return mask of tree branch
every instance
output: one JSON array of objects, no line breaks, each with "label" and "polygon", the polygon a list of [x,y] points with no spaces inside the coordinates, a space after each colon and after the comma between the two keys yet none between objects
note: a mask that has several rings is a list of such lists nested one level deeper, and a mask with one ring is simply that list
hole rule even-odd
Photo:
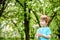
[{"label": "tree branch", "polygon": [[34,14],[38,22],[40,28],[40,22],[38,18],[36,13],[33,11]]},{"label": "tree branch", "polygon": [[0,17],[1,17],[4,11],[7,6],[8,2],[6,4],[6,0],[4,0],[2,4],[3,7],[1,8],[0,13]]},{"label": "tree branch", "polygon": [[50,17],[52,18],[51,19],[48,25],[49,26],[51,22],[52,22],[54,18],[57,14],[58,13],[53,11],[54,15]]},{"label": "tree branch", "polygon": [[5,1],[7,0],[4,0],[2,4],[3,7],[1,8],[0,13],[0,18],[2,14],[5,8],[4,9]]},{"label": "tree branch", "polygon": [[24,7],[21,2],[20,2],[17,0],[15,1],[17,2],[23,7]]}]

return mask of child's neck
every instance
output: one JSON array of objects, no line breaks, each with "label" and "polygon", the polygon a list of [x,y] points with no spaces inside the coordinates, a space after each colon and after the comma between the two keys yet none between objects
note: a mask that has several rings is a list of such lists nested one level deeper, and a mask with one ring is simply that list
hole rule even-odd
[{"label": "child's neck", "polygon": [[48,26],[42,26],[44,28]]}]

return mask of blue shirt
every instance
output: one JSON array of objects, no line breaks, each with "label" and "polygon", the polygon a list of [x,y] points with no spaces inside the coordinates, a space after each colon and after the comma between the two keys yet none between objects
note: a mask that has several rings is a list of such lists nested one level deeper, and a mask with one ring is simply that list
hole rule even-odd
[{"label": "blue shirt", "polygon": [[[44,35],[46,36],[52,33],[51,32],[51,31],[49,27],[42,27],[37,30],[37,35],[38,33],[39,32]],[[39,37],[38,40],[51,40],[49,38],[41,37]]]}]

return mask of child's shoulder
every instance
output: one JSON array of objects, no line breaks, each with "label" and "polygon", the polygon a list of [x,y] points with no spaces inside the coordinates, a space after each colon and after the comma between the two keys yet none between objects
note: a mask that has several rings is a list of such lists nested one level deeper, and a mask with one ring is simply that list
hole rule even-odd
[{"label": "child's shoulder", "polygon": [[45,28],[50,29],[48,26]]},{"label": "child's shoulder", "polygon": [[50,28],[48,27],[45,29],[50,30]]}]

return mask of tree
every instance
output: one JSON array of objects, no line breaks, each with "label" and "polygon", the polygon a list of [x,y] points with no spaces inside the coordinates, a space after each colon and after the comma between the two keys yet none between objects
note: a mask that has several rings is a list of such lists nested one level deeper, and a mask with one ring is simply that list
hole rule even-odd
[{"label": "tree", "polygon": [[[59,26],[60,22],[59,23],[60,19],[60,15],[59,17],[60,13],[60,1],[58,0],[0,0],[0,21],[1,25],[2,25],[4,26],[0,27],[1,29],[1,34],[3,29],[3,28],[7,26],[8,24],[10,28],[11,26],[13,30],[12,34],[14,31],[15,33],[14,29],[15,31],[16,29],[16,34],[18,30],[18,34],[20,35],[19,38],[21,36],[21,40],[24,40],[22,38],[24,38],[24,34],[26,39],[26,40],[30,40],[31,37],[33,40],[36,30],[38,29],[35,29],[31,26],[34,26],[34,24],[38,24],[40,28],[39,18],[40,19],[41,14],[43,14],[47,15],[51,17],[51,21],[50,21],[49,25],[52,31],[52,36],[53,34],[55,38],[55,36],[58,37],[56,36],[60,37],[59,35],[60,35],[59,29],[60,31],[59,27],[60,28]],[[7,34],[10,33],[9,34],[11,37],[10,32],[6,32]],[[55,30],[54,27],[54,26],[56,26]],[[15,37],[17,37],[16,35]],[[38,4],[38,5],[37,6],[37,4]],[[2,5],[2,6],[1,7],[1,5]],[[4,23],[6,24],[3,24]]]}]

